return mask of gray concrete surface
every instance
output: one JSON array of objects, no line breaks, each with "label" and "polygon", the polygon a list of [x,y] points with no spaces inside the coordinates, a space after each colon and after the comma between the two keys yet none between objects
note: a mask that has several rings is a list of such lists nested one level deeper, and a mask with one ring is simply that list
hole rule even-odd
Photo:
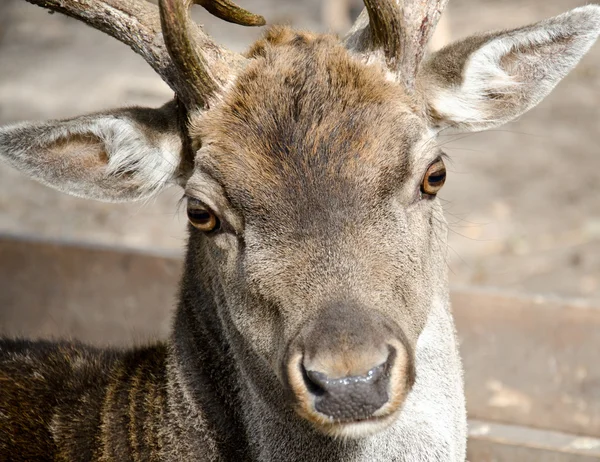
[{"label": "gray concrete surface", "polygon": [[[449,137],[441,141],[452,160],[448,183],[441,194],[451,226],[449,264],[453,283],[499,287],[512,291],[546,293],[600,300],[600,74],[600,44],[596,46],[574,72],[542,104],[516,122],[493,132]],[[114,107],[134,104],[157,106],[171,97],[170,91],[137,55],[116,41],[70,19],[50,14],[21,0],[0,0],[0,124],[29,119],[61,118]],[[0,166],[0,233],[96,243],[180,254],[185,240],[185,217],[176,209],[181,192],[172,188],[146,204],[104,204],[68,197],[37,184],[5,166]],[[587,2],[580,0],[451,0],[448,11],[451,33],[455,39],[480,30],[517,26],[550,16]],[[324,28],[319,22],[319,0],[246,0],[239,3],[266,16],[270,22],[288,22],[303,28]],[[202,11],[196,11],[196,18],[221,42],[240,51],[262,32],[214,21]]]}]

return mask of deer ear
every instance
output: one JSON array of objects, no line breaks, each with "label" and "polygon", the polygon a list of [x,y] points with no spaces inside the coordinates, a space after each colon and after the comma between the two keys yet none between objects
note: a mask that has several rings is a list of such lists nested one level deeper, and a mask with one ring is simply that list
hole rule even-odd
[{"label": "deer ear", "polygon": [[596,40],[600,32],[600,5],[589,5],[523,28],[471,37],[448,46],[431,55],[423,64],[419,73],[418,84],[428,106],[433,125],[438,128],[451,126],[468,131],[485,129],[503,124],[515,118],[539,103],[578,62]]},{"label": "deer ear", "polygon": [[179,128],[176,104],[172,102],[158,109],[132,108],[100,114],[79,117],[74,119],[41,123],[25,123],[0,128],[0,160],[4,159],[11,165],[47,185],[75,196],[107,201],[120,201],[135,200],[150,196],[166,185],[186,176],[185,168],[191,167],[184,162],[182,136]]}]

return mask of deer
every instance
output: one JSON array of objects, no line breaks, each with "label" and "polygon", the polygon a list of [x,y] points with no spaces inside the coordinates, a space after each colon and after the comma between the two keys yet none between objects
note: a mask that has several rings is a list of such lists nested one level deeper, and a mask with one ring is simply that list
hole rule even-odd
[{"label": "deer", "polygon": [[137,461],[465,461],[467,424],[461,362],[449,299],[446,224],[438,194],[446,181],[445,155],[436,139],[447,130],[469,132],[500,126],[537,105],[578,62],[600,34],[600,5],[590,5],[514,30],[483,33],[454,42],[429,55],[424,49],[448,0],[364,0],[365,8],[345,38],[272,26],[244,55],[220,47],[189,18],[194,3],[221,19],[245,26],[263,26],[265,19],[226,0],[159,0],[158,5],[136,0],[28,0],[34,4],[74,17],[120,40],[142,56],[171,87],[175,97],[159,109],[132,107],[55,121],[18,123],[0,128],[0,159],[50,187],[76,196],[112,202],[142,200],[173,184],[183,188],[189,221],[187,253],[170,337],[164,342],[122,350],[93,348],[77,342],[3,338],[0,342],[0,460]]}]

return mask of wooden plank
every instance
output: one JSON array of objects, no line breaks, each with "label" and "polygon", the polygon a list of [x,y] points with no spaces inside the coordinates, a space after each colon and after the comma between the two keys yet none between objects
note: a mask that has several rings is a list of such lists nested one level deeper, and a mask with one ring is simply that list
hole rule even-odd
[{"label": "wooden plank", "polygon": [[454,314],[461,344],[461,349],[465,370],[466,391],[469,415],[473,418],[600,437],[600,310],[581,301],[565,302],[544,297],[528,298],[502,295],[484,291],[465,291],[455,290],[452,295]]},{"label": "wooden plank", "polygon": [[170,324],[170,315],[174,305],[181,264],[178,260],[99,248],[80,247],[53,243],[45,243],[4,238],[0,240],[0,333],[31,338],[71,338],[98,345],[129,345],[167,336]]},{"label": "wooden plank", "polygon": [[475,420],[469,420],[468,462],[600,462],[600,439],[580,436],[557,432],[538,430],[526,427],[499,424]]}]

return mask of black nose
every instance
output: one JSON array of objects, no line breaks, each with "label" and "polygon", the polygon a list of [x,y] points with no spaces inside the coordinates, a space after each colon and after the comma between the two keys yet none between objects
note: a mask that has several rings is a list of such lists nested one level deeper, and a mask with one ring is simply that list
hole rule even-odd
[{"label": "black nose", "polygon": [[308,390],[314,397],[315,402],[314,406],[317,411],[338,421],[362,420],[370,417],[388,401],[389,375],[391,357],[385,363],[375,367],[362,376],[353,376],[331,379],[321,372],[308,370],[304,370],[304,379]]}]

